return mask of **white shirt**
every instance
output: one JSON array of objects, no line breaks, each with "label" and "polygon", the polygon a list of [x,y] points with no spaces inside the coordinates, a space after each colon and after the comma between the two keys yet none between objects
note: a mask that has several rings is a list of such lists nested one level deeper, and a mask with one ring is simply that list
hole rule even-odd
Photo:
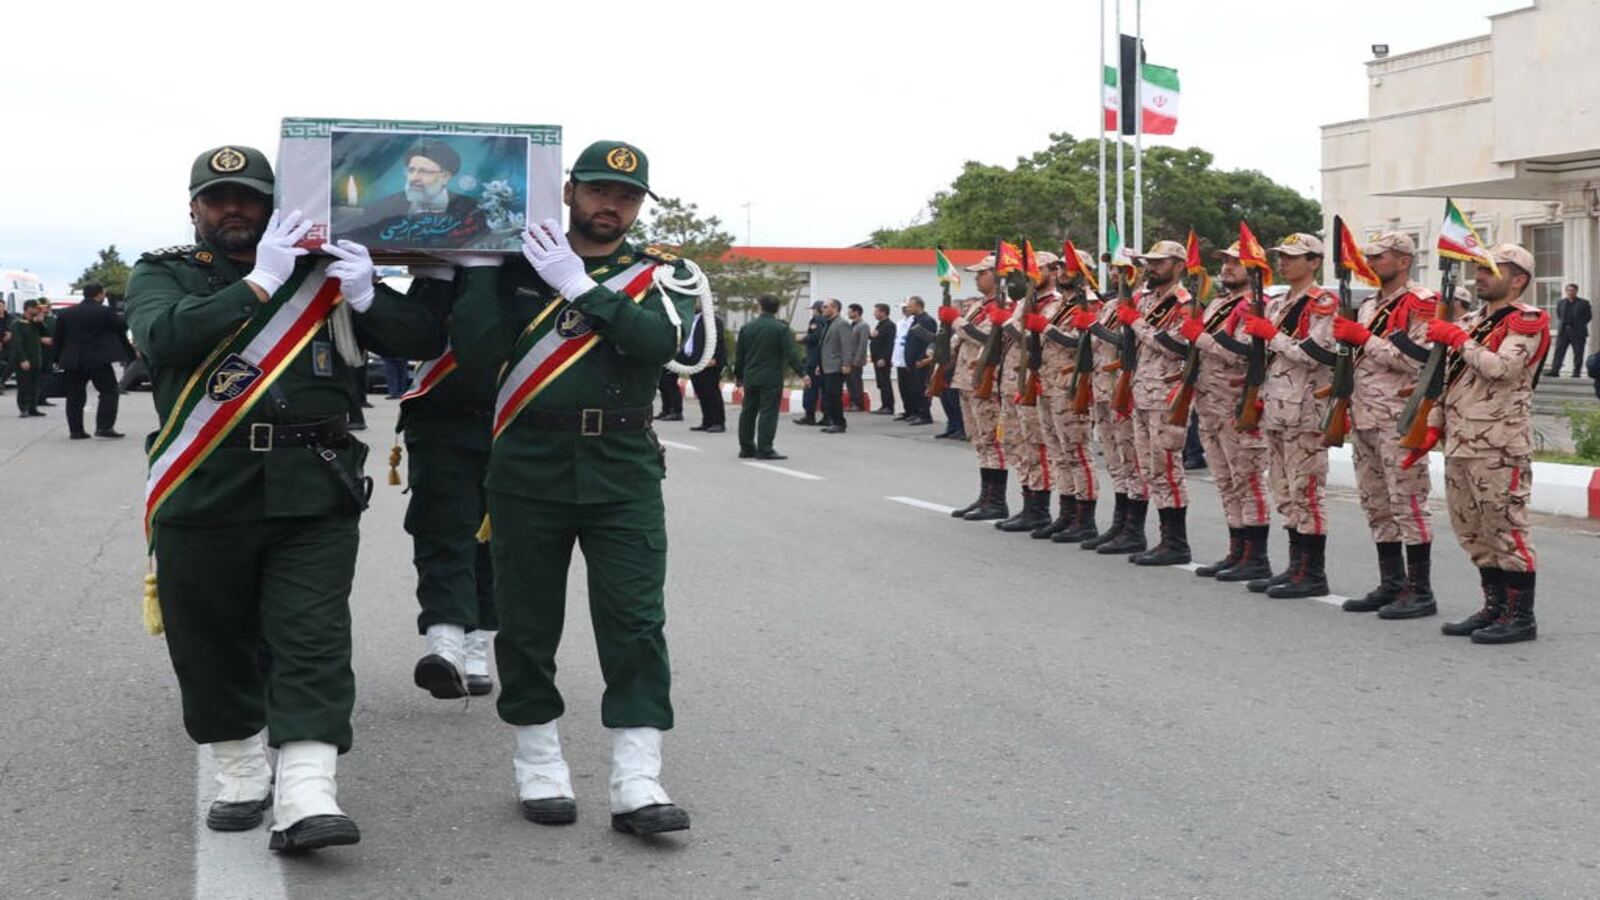
[{"label": "white shirt", "polygon": [[910,318],[903,318],[896,323],[897,330],[891,364],[895,368],[904,368],[908,366],[905,357],[905,346],[911,323]]}]

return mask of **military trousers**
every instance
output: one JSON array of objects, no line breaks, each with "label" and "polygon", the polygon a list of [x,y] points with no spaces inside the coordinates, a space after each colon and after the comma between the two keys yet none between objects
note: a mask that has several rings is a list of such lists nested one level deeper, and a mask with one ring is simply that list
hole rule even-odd
[{"label": "military trousers", "polygon": [[1431,518],[1428,502],[1431,487],[1429,471],[1425,461],[1405,470],[1400,465],[1408,451],[1401,449],[1392,426],[1351,431],[1350,435],[1355,473],[1361,502],[1375,543],[1403,542],[1408,545],[1432,543]]},{"label": "military trousers", "polygon": [[435,624],[457,624],[469,631],[477,629],[496,630],[499,626],[494,604],[494,572],[489,546],[475,538],[487,509],[484,481],[488,465],[488,452],[406,431],[409,500],[404,521],[405,531],[412,536],[414,565],[418,577],[416,593],[420,608],[417,624],[419,635]]},{"label": "military trousers", "polygon": [[1197,407],[1200,440],[1230,528],[1270,525],[1270,507],[1266,482],[1267,452],[1264,436],[1259,429],[1247,432],[1238,430],[1231,406],[1214,409]]},{"label": "military trousers", "polygon": [[1169,413],[1167,409],[1136,409],[1132,414],[1136,452],[1141,468],[1147,475],[1150,493],[1158,509],[1187,507],[1188,501],[1185,472],[1181,456],[1187,436],[1187,425],[1173,425],[1168,422]]},{"label": "military trousers", "polygon": [[358,514],[343,514],[234,523],[157,523],[154,536],[160,606],[166,629],[166,644],[178,680],[186,731],[198,744],[243,739],[266,728],[272,747],[297,740],[333,743],[342,753],[350,748],[355,683],[352,668],[349,600],[359,540]]},{"label": "military trousers", "polygon": [[1303,534],[1322,535],[1327,533],[1325,509],[1325,487],[1328,468],[1328,455],[1320,430],[1264,430],[1269,453],[1269,473],[1275,504],[1285,525]]},{"label": "military trousers", "polygon": [[34,366],[27,370],[17,369],[16,374],[16,399],[19,413],[27,414],[37,411],[40,389],[39,366]]},{"label": "military trousers", "polygon": [[1088,444],[1092,429],[1092,419],[1088,413],[1080,414],[1073,411],[1071,398],[1065,391],[1041,396],[1037,407],[1058,493],[1084,500],[1094,500],[1097,496],[1096,475]]},{"label": "military trousers", "polygon": [[780,386],[768,386],[758,387],[746,385],[743,389],[743,396],[738,427],[741,450],[759,453],[772,452],[778,421],[781,395],[784,389]]},{"label": "military trousers", "polygon": [[1109,402],[1096,402],[1095,407],[1095,420],[1102,451],[1107,463],[1116,492],[1122,493],[1136,500],[1149,500],[1149,486],[1136,450],[1134,428],[1132,417],[1122,417],[1111,410]]},{"label": "military trousers", "polygon": [[1009,399],[1000,401],[1000,433],[1003,454],[1010,462],[1008,467],[1015,471],[1022,487],[1034,491],[1049,491],[1052,486],[1052,477],[1042,427],[1035,407],[1024,406]]},{"label": "military trousers", "polygon": [[1007,459],[999,438],[1000,412],[1000,400],[993,398],[986,400],[976,398],[972,391],[960,391],[962,415],[969,441],[977,453],[980,469],[1007,469]]},{"label": "military trousers", "polygon": [[1532,477],[1531,456],[1492,458],[1446,458],[1445,487],[1452,525],[1459,543],[1478,568],[1495,568],[1513,572],[1535,572],[1537,567],[1537,557],[1528,528],[1528,505],[1531,495]]},{"label": "military trousers", "polygon": [[639,499],[610,503],[580,504],[538,500],[491,490],[488,499],[493,531],[492,549],[496,574],[496,603],[502,625],[494,645],[501,687],[497,710],[504,721],[515,726],[541,724],[560,718],[566,707],[555,682],[557,650],[562,636],[567,602],[567,579],[574,544],[582,550],[587,576],[588,603],[605,687],[601,707],[601,720],[607,728],[650,727],[666,730],[673,726],[668,653],[664,633],[664,588],[667,554],[664,508],[658,484],[651,484]]}]

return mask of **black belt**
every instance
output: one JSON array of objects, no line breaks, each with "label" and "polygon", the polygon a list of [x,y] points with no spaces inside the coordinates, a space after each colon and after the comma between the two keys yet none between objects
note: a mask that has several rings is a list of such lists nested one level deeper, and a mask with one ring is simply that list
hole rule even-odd
[{"label": "black belt", "polygon": [[613,431],[628,432],[645,430],[652,419],[650,407],[622,409],[606,409],[590,408],[578,410],[525,410],[520,417],[535,428],[543,430],[577,432],[586,437],[597,436]]},{"label": "black belt", "polygon": [[234,430],[222,443],[222,447],[248,449],[259,453],[281,448],[318,446],[336,448],[345,446],[349,439],[346,420],[341,416],[312,422],[296,423],[280,423],[260,422],[248,423]]}]

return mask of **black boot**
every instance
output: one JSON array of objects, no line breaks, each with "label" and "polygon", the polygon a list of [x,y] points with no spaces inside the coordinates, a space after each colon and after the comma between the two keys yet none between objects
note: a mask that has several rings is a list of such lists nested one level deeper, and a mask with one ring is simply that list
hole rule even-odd
[{"label": "black boot", "polygon": [[1024,532],[1031,532],[1035,529],[1050,525],[1049,508],[1050,491],[1046,490],[1034,490],[1023,488],[1023,506],[1016,516],[995,523],[994,527],[998,530],[1009,533]]},{"label": "black boot", "polygon": [[1096,501],[1078,499],[1076,506],[1076,517],[1073,525],[1068,529],[1052,536],[1051,541],[1057,543],[1073,543],[1096,539],[1099,534],[1095,520]]},{"label": "black boot", "polygon": [[1501,644],[1532,640],[1537,637],[1534,609],[1536,575],[1532,572],[1517,572],[1505,571],[1503,575],[1505,600],[1504,609],[1494,623],[1471,633],[1472,643],[1487,644]]},{"label": "black boot", "polygon": [[1195,574],[1200,577],[1214,577],[1221,571],[1231,568],[1239,563],[1243,557],[1244,547],[1243,528],[1229,527],[1229,552],[1223,559],[1209,565],[1201,566],[1195,570]]},{"label": "black boot", "polygon": [[1289,559],[1286,567],[1282,572],[1247,581],[1247,590],[1256,593],[1264,593],[1271,587],[1284,583],[1297,571],[1303,552],[1303,536],[1295,529],[1286,527],[1289,547]]},{"label": "black boot", "polygon": [[1075,496],[1068,495],[1059,495],[1059,514],[1057,518],[1046,525],[1036,529],[1031,533],[1031,537],[1038,539],[1048,539],[1061,532],[1070,529],[1074,524],[1076,520],[1078,502]]},{"label": "black boot", "polygon": [[1100,546],[1114,539],[1120,534],[1125,524],[1129,505],[1129,497],[1123,493],[1115,493],[1114,498],[1113,514],[1107,530],[1091,538],[1082,539],[1079,543],[1080,550],[1096,550]]},{"label": "black boot", "polygon": [[1431,543],[1405,546],[1407,577],[1405,587],[1395,601],[1379,609],[1378,616],[1384,619],[1405,619],[1431,616],[1438,612],[1431,586]]},{"label": "black boot", "polygon": [[1145,525],[1149,504],[1149,500],[1137,500],[1130,497],[1124,519],[1122,529],[1116,538],[1097,547],[1095,552],[1105,555],[1138,553],[1147,549],[1148,545],[1145,533]]},{"label": "black boot", "polygon": [[1377,550],[1380,579],[1378,586],[1361,598],[1347,599],[1342,606],[1343,611],[1356,612],[1372,612],[1389,605],[1399,599],[1406,586],[1406,568],[1400,542],[1380,542],[1375,545]]},{"label": "black boot", "polygon": [[990,484],[992,480],[990,470],[980,468],[980,491],[977,499],[966,506],[952,511],[951,516],[957,518],[962,518],[968,513],[982,505],[990,492]]},{"label": "black boot", "polygon": [[1496,568],[1480,568],[1480,580],[1484,603],[1481,609],[1461,621],[1444,623],[1441,627],[1441,632],[1448,636],[1468,636],[1498,620],[1505,608],[1506,598],[1504,571]]},{"label": "black boot", "polygon": [[1004,469],[987,469],[989,480],[988,493],[980,500],[980,504],[961,517],[968,521],[1000,520],[1010,517],[1006,497],[1008,472]]},{"label": "black boot", "polygon": [[1297,574],[1284,583],[1267,588],[1267,596],[1274,598],[1301,598],[1325,596],[1329,591],[1325,571],[1325,555],[1327,536],[1323,535],[1302,535],[1302,560]]},{"label": "black boot", "polygon": [[1218,572],[1214,578],[1219,582],[1238,582],[1272,578],[1272,572],[1267,550],[1269,538],[1269,526],[1262,525],[1241,527],[1242,547],[1240,560],[1233,566]]},{"label": "black boot", "polygon": [[1186,507],[1159,509],[1161,537],[1160,543],[1149,551],[1131,556],[1130,561],[1141,566],[1166,566],[1188,564],[1192,556],[1186,533]]}]

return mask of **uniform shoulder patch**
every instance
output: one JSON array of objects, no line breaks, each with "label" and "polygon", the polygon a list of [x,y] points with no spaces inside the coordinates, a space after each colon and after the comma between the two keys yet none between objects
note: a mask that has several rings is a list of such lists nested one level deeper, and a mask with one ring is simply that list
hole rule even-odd
[{"label": "uniform shoulder patch", "polygon": [[674,263],[679,260],[679,256],[667,248],[656,245],[652,245],[644,248],[641,252],[642,256],[655,260],[662,263]]},{"label": "uniform shoulder patch", "polygon": [[1438,296],[1436,292],[1424,286],[1416,285],[1408,289],[1409,295],[1413,298],[1431,303],[1436,302]]},{"label": "uniform shoulder patch", "polygon": [[1307,308],[1312,314],[1321,315],[1332,315],[1338,310],[1338,299],[1334,294],[1320,292],[1308,292],[1309,301]]},{"label": "uniform shoulder patch", "polygon": [[141,255],[141,259],[151,261],[171,261],[186,258],[196,250],[196,245],[178,245],[149,251]]}]

